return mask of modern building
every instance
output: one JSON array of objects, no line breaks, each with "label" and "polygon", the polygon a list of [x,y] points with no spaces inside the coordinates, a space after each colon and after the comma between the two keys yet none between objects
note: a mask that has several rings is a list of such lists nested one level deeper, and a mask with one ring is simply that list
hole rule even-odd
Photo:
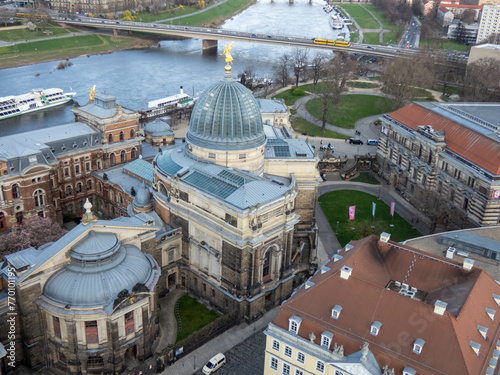
[{"label": "modern building", "polygon": [[433,195],[444,203],[440,220],[445,224],[450,223],[462,228],[470,226],[498,225],[500,218],[500,138],[498,134],[500,127],[498,120],[500,116],[500,105],[496,103],[448,103],[414,102],[396,111],[381,117],[382,123],[377,156],[380,167],[378,173],[400,191],[404,198],[423,211],[433,208],[425,206]]},{"label": "modern building", "polygon": [[497,374],[499,369],[498,360],[500,356],[500,322],[495,315],[500,308],[500,286],[482,270],[473,267],[473,261],[466,259],[462,263],[390,241],[390,235],[384,232],[380,237],[370,236],[347,245],[302,286],[282,306],[278,316],[266,329],[266,348],[264,374],[329,374],[333,375],[362,374],[401,374],[405,375],[426,374]]},{"label": "modern building", "polygon": [[500,34],[500,4],[485,4],[482,11],[480,24],[476,43],[480,43],[485,41],[488,37],[494,34]]},{"label": "modern building", "polygon": [[468,60],[468,64],[475,62],[480,59],[485,58],[491,58],[500,61],[500,45],[487,43],[471,47]]},{"label": "modern building", "polygon": [[266,308],[275,306],[289,296],[300,275],[308,274],[316,259],[316,229],[314,215],[319,173],[316,167],[318,161],[312,148],[305,140],[284,138],[282,130],[264,129],[258,103],[248,89],[231,78],[228,66],[224,80],[207,89],[198,100],[193,110],[185,143],[179,147],[159,153],[153,161],[155,211],[167,225],[183,229],[182,252],[176,260],[177,268],[172,276],[177,284],[185,285],[194,293],[209,301],[223,311],[239,311],[242,317],[255,318]]},{"label": "modern building", "polygon": [[[152,355],[153,343],[159,332],[157,316],[157,303],[162,266],[165,262],[162,247],[172,243],[172,239],[162,239],[164,229],[155,224],[154,217],[144,213],[109,221],[97,219],[90,210],[92,206],[87,200],[83,222],[56,242],[44,245],[37,249],[29,248],[7,256],[1,266],[0,305],[0,341],[15,346],[15,364],[23,363],[34,371],[44,368],[48,370],[67,374],[116,373],[125,370],[127,358],[142,360]],[[9,319],[15,319],[15,338],[8,337]],[[9,298],[11,291],[15,291],[15,301]]]},{"label": "modern building", "polygon": [[[474,44],[476,40],[479,27],[479,23],[475,22],[470,24],[464,23],[457,19],[454,19],[448,28],[447,37],[453,39],[457,39],[458,42],[468,44]],[[470,57],[469,55],[468,64],[470,61]]]}]

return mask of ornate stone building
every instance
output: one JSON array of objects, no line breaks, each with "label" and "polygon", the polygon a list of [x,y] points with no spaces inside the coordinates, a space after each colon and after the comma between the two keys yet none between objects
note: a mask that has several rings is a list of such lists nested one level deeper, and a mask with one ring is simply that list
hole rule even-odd
[{"label": "ornate stone building", "polygon": [[379,174],[401,191],[404,197],[417,207],[428,210],[429,192],[438,196],[440,200],[446,203],[447,214],[442,219],[452,221],[460,227],[484,225],[498,225],[500,218],[500,144],[498,119],[500,115],[500,106],[495,103],[437,103],[415,102],[381,118],[382,122],[377,156],[380,166]]}]

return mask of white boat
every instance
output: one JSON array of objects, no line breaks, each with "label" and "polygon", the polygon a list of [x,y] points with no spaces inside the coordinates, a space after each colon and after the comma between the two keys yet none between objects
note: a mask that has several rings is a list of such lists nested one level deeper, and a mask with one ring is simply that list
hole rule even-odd
[{"label": "white boat", "polygon": [[35,89],[30,92],[31,93],[15,96],[0,97],[0,120],[9,118],[36,111],[58,106],[66,103],[72,100],[76,93],[72,92],[66,93],[61,89],[57,88],[51,88],[49,89]]},{"label": "white boat", "polygon": [[342,29],[344,26],[344,19],[337,13],[330,15],[330,24],[333,29]]},{"label": "white boat", "polygon": [[141,115],[140,120],[143,121],[148,121],[158,117],[166,115],[171,113],[177,109],[187,109],[193,107],[195,103],[195,99],[187,94],[183,93],[183,88],[181,85],[180,89],[180,93],[170,96],[152,101],[148,102],[148,109],[138,110]]}]

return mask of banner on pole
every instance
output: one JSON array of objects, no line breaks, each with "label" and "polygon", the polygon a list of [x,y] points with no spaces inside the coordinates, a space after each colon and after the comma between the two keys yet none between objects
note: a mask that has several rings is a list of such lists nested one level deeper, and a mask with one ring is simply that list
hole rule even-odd
[{"label": "banner on pole", "polygon": [[374,202],[372,202],[372,216],[375,217],[376,203]]},{"label": "banner on pole", "polygon": [[357,206],[349,206],[349,220],[354,220],[355,216],[355,207]]},{"label": "banner on pole", "polygon": [[390,215],[393,216],[394,216],[395,204],[395,202],[393,201],[391,202],[390,211]]}]

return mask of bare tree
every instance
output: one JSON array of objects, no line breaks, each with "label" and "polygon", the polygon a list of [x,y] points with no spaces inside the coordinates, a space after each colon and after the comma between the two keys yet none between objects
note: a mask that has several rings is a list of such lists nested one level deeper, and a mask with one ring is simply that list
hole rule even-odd
[{"label": "bare tree", "polygon": [[473,9],[466,9],[462,14],[460,17],[460,20],[465,23],[469,24],[473,23],[476,19],[476,11]]},{"label": "bare tree", "polygon": [[341,52],[336,52],[334,57],[325,68],[324,72],[324,76],[322,80],[322,90],[319,96],[322,108],[322,114],[321,118],[322,124],[322,132],[325,132],[328,111],[334,107],[338,107],[341,95],[348,90],[347,83],[352,73],[356,71],[357,64],[355,60],[352,60],[348,54]]},{"label": "bare tree", "polygon": [[276,81],[280,83],[282,87],[283,87],[287,86],[290,78],[289,71],[290,57],[288,54],[284,53],[281,57],[276,64],[273,65],[273,73],[275,80]]},{"label": "bare tree", "polygon": [[305,71],[307,67],[308,60],[308,56],[307,51],[305,48],[296,48],[291,56],[290,62],[292,66],[294,71],[294,75],[296,79],[296,83],[295,85],[297,88],[299,84],[299,80],[301,73]]},{"label": "bare tree", "polygon": [[313,82],[314,88],[316,88],[316,86],[319,80],[325,65],[328,59],[327,55],[323,53],[319,53],[312,59],[311,63],[311,67]]},{"label": "bare tree", "polygon": [[431,234],[435,233],[438,223],[448,222],[451,208],[452,207],[450,203],[446,202],[446,200],[434,191],[430,190],[422,190],[418,196],[411,200],[414,205],[419,208],[419,209],[430,221],[429,229]]},{"label": "bare tree", "polygon": [[412,101],[415,95],[415,89],[421,87],[425,88],[431,86],[434,75],[434,61],[432,57],[424,53],[412,57],[411,61],[407,58],[397,58],[383,73],[381,79],[383,86],[381,91],[394,97],[394,108],[397,109],[407,104]]},{"label": "bare tree", "polygon": [[464,101],[474,101],[483,102],[500,100],[500,62],[493,58],[482,58],[468,65],[464,80],[462,96]]}]

